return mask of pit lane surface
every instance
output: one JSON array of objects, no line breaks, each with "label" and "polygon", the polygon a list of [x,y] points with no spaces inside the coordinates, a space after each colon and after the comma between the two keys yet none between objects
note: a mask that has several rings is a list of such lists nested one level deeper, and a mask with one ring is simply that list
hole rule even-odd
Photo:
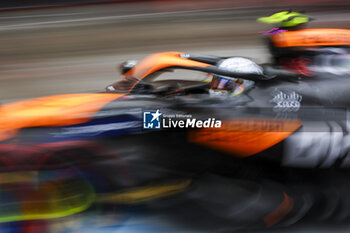
[{"label": "pit lane surface", "polygon": [[[141,59],[149,53],[164,51],[181,51],[195,54],[225,56],[244,56],[253,58],[259,63],[268,61],[269,57],[262,40],[262,36],[258,32],[267,28],[255,22],[255,18],[270,13],[267,9],[238,11],[234,9],[204,10],[196,11],[163,13],[146,13],[149,6],[141,6],[130,4],[122,8],[114,6],[110,7],[100,6],[80,7],[17,12],[6,12],[0,14],[0,75],[1,82],[0,89],[0,102],[7,102],[27,98],[54,94],[65,93],[100,91],[107,85],[115,81],[118,77],[117,65],[128,59]],[[117,232],[147,232],[145,228],[151,232],[188,232],[170,224],[156,215],[134,215]],[[350,22],[348,11],[338,11],[329,13],[320,11],[314,12],[319,21],[314,23],[315,26],[320,25],[331,27],[343,27]],[[331,229],[320,226],[304,226],[286,230],[282,232],[349,232],[350,227]],[[93,228],[85,232],[94,232]]]}]

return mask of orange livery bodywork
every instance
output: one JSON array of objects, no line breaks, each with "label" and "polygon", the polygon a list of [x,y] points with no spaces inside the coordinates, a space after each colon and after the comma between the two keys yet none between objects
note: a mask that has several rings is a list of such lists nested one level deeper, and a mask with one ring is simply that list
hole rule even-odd
[{"label": "orange livery bodywork", "polygon": [[89,121],[104,105],[124,95],[121,94],[92,93],[94,94],[69,94],[44,97],[7,104],[0,106],[0,140],[8,139],[14,136],[18,129],[30,127],[53,126],[71,125]]},{"label": "orange livery bodywork", "polygon": [[339,46],[350,45],[350,30],[346,29],[334,29],[322,28],[320,29],[307,29],[294,31],[290,31],[281,33],[271,36],[274,46],[279,47],[294,47],[317,46]]},{"label": "orange livery bodywork", "polygon": [[205,128],[191,132],[189,136],[189,141],[198,144],[234,155],[240,157],[246,157],[254,155],[271,147],[282,141],[298,129],[303,123],[299,120],[294,120],[272,119],[268,118],[264,119],[260,118],[243,118],[239,119],[235,119],[223,121],[223,126],[220,128]]}]

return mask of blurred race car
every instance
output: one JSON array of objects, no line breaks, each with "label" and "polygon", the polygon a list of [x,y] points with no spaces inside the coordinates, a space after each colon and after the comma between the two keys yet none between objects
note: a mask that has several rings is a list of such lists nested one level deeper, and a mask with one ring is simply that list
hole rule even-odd
[{"label": "blurred race car", "polygon": [[[0,215],[0,222],[46,219],[73,215],[84,211],[88,213],[102,203],[106,212],[113,212],[132,206],[142,206],[188,228],[222,231],[266,228],[291,225],[302,219],[321,220],[345,220],[349,217],[350,201],[346,184],[349,162],[349,151],[350,143],[347,124],[347,108],[350,99],[348,89],[349,77],[317,75],[310,77],[269,66],[261,66],[249,59],[241,57],[203,57],[177,52],[164,52],[151,55],[139,62],[131,61],[125,62],[121,68],[123,76],[115,83],[107,87],[105,93],[66,94],[39,98],[2,105],[0,109],[0,171],[15,175],[19,172],[30,171],[47,172],[74,168],[77,172],[65,178],[71,183],[71,179],[78,179],[77,186],[86,191],[83,203],[66,204],[57,210],[51,205],[43,205],[40,214],[14,212],[10,219],[6,211]],[[49,196],[57,203],[60,199],[60,195],[41,195],[44,199]],[[34,203],[37,199],[28,198],[15,204]],[[75,196],[79,189],[64,194]],[[39,189],[51,193],[56,189]],[[70,190],[69,185],[60,185]],[[197,76],[198,71],[204,73]]]},{"label": "blurred race car", "polygon": [[314,72],[319,72],[343,75],[349,75],[350,71],[349,61],[350,61],[350,29],[328,28],[306,28],[308,23],[314,19],[303,13],[288,10],[278,12],[266,17],[261,17],[257,19],[258,22],[273,25],[277,27],[262,33],[270,36],[266,38],[269,50],[272,56],[274,64],[307,76],[312,76]]}]

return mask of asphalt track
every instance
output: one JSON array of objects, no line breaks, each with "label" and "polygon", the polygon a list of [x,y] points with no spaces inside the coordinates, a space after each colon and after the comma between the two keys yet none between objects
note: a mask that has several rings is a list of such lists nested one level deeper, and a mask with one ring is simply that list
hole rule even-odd
[{"label": "asphalt track", "polygon": [[[0,13],[0,101],[3,103],[26,98],[65,93],[101,91],[109,84],[115,81],[119,76],[117,65],[128,59],[141,59],[148,54],[163,51],[181,51],[194,54],[228,56],[241,56],[250,57],[259,63],[269,62],[269,56],[264,46],[263,36],[258,32],[269,28],[255,22],[255,18],[270,13],[269,9],[240,10],[234,9],[225,9],[154,13],[145,6],[131,4],[122,6],[93,6],[38,10],[7,12]],[[312,15],[320,20],[314,22],[309,26],[316,26],[346,28],[350,21],[349,7],[330,12],[322,10],[313,10]],[[144,232],[145,226],[161,224],[167,232],[179,232],[185,230],[175,228],[171,231],[159,220],[159,216],[139,216],[130,219],[125,227],[120,232],[140,232]],[[349,227],[340,227],[336,229],[331,229],[320,226],[303,226],[305,227],[282,231],[287,233],[298,232],[349,232]]]}]

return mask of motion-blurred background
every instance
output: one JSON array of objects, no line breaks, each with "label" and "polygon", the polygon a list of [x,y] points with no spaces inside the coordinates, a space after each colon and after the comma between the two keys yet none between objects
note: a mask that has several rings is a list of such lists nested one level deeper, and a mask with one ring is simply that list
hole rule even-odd
[{"label": "motion-blurred background", "polygon": [[[266,1],[256,0],[116,0],[14,0],[0,2],[0,101],[3,103],[26,98],[63,93],[88,92],[103,91],[106,86],[119,78],[118,64],[129,59],[140,59],[148,54],[163,51],[178,51],[204,55],[231,56],[238,55],[252,58],[259,63],[269,62],[270,57],[260,31],[268,30],[269,26],[255,22],[258,17],[270,15],[275,12],[288,9],[305,12],[316,20],[310,23],[309,27],[349,28],[350,16],[350,3],[346,0],[270,0]],[[157,218],[145,217],[127,222],[131,227],[118,230],[126,232],[155,232],[154,223],[161,232],[180,232],[176,226],[168,226]],[[283,232],[302,232],[306,229],[310,232],[349,232],[349,228],[331,229],[309,227],[294,229]],[[110,232],[117,231],[113,228]]]},{"label": "motion-blurred background", "polygon": [[25,98],[50,94],[95,91],[103,90],[106,85],[115,81],[118,77],[117,65],[128,59],[142,59],[146,54],[162,51],[179,51],[205,55],[227,56],[232,55],[251,57],[258,62],[266,62],[270,59],[260,31],[270,29],[268,25],[263,25],[256,22],[256,18],[269,15],[280,10],[291,9],[305,12],[315,19],[308,27],[324,27],[347,28],[350,18],[350,6],[347,0],[329,1],[324,0],[266,1],[248,0],[244,1],[230,0],[129,0],[115,0],[111,1],[101,0],[62,0],[58,1],[32,0],[18,0],[16,1],[1,1],[0,6],[0,101],[5,102]]}]

